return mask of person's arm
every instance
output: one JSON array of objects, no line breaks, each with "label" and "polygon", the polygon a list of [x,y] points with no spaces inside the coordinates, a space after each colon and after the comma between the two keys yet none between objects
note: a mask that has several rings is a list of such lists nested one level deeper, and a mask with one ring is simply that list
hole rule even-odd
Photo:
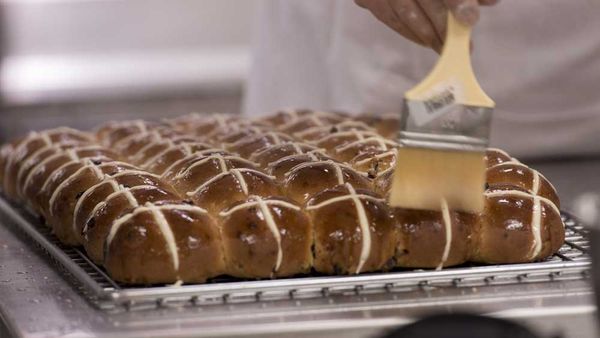
[{"label": "person's arm", "polygon": [[494,5],[500,0],[355,0],[356,4],[372,12],[375,17],[406,38],[414,42],[440,52],[445,38],[448,8],[452,11],[459,21],[472,26],[479,20],[479,6]]}]

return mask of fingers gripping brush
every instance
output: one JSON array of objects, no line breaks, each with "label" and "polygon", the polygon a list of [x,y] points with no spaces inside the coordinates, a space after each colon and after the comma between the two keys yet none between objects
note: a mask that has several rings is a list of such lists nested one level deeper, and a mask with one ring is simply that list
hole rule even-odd
[{"label": "fingers gripping brush", "polygon": [[440,210],[446,208],[476,213],[482,211],[484,199],[485,170],[484,153],[488,144],[492,112],[495,104],[482,90],[475,76],[471,65],[470,50],[471,28],[458,22],[450,12],[448,18],[447,38],[440,57],[432,72],[416,87],[405,93],[404,108],[400,123],[399,148],[389,201],[392,206],[414,209]]}]

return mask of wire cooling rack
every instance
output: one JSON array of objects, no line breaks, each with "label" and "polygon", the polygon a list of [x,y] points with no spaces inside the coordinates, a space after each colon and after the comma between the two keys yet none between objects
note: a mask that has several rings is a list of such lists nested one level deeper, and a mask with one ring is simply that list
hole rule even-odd
[{"label": "wire cooling rack", "polygon": [[63,245],[40,221],[25,210],[12,204],[0,196],[0,212],[2,223],[17,228],[33,239],[50,257],[71,274],[81,291],[97,306],[103,309],[112,309],[119,307],[134,309],[163,306],[174,303],[192,306],[206,306],[215,304],[315,298],[341,294],[351,294],[408,291],[423,288],[497,285],[573,279],[581,279],[587,276],[591,261],[588,254],[589,244],[584,227],[577,220],[567,213],[562,214],[565,225],[565,243],[557,253],[543,262],[484,266],[463,266],[444,269],[440,271],[399,269],[391,272],[362,274],[354,276],[326,276],[310,275],[272,280],[244,280],[232,278],[216,278],[205,284],[187,285],[160,285],[144,287],[123,285],[113,280],[99,267],[89,260],[85,253],[78,248]]}]

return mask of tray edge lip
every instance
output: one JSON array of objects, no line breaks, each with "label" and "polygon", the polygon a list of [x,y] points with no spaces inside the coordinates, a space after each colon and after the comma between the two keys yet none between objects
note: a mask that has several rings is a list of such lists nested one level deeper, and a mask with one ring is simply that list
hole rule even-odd
[{"label": "tray edge lip", "polygon": [[[3,194],[0,189],[0,213],[10,217],[13,222],[47,252],[49,257],[55,260],[74,277],[74,282],[78,283],[92,294],[82,295],[99,308],[108,309],[138,301],[147,301],[169,297],[182,297],[189,298],[202,294],[208,296],[222,294],[239,290],[243,293],[257,293],[266,288],[285,290],[302,287],[311,288],[324,288],[346,286],[350,284],[355,285],[368,282],[378,282],[382,284],[392,283],[396,280],[411,281],[413,286],[417,286],[419,280],[444,279],[449,279],[453,276],[480,275],[495,269],[524,274],[537,271],[562,271],[570,269],[588,270],[591,266],[591,260],[588,256],[585,260],[569,261],[543,262],[544,266],[534,265],[536,263],[502,264],[456,268],[452,270],[447,269],[439,271],[417,269],[410,271],[401,271],[348,276],[317,276],[283,279],[270,279],[229,282],[228,283],[152,286],[147,287],[139,286],[124,288],[104,288],[86,272],[80,265],[75,262],[59,247],[37,229],[40,225],[34,225],[21,214]],[[92,262],[78,247],[69,247],[78,252],[95,269],[102,273],[111,284],[115,282]],[[586,229],[583,223],[569,212],[561,210],[561,216]]]}]

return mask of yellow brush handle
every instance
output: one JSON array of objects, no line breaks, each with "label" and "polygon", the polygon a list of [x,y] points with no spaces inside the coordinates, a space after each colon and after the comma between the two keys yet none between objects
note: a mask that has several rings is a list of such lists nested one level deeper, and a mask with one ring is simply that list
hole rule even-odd
[{"label": "yellow brush handle", "polygon": [[448,16],[448,27],[446,40],[440,57],[436,65],[430,74],[418,85],[405,94],[405,98],[409,100],[424,100],[433,95],[438,86],[451,83],[460,86],[461,95],[457,99],[457,103],[474,106],[493,108],[495,105],[494,101],[482,90],[474,74],[471,63],[470,49],[471,27],[461,24],[449,11]]}]

